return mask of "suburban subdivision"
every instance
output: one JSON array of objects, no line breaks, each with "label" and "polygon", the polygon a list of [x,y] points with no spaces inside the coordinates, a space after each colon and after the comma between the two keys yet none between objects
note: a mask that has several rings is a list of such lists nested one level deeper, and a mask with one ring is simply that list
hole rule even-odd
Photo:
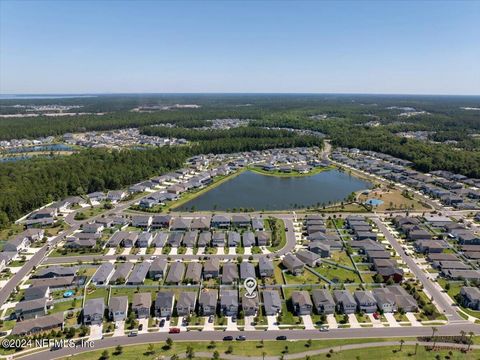
[{"label": "suburban subdivision", "polygon": [[[57,199],[25,214],[1,232],[5,239],[0,256],[0,329],[4,344],[1,355],[9,359],[82,358],[135,357],[135,350],[150,359],[162,354],[174,358],[177,351],[197,357],[287,356],[290,346],[301,346],[298,356],[331,356],[345,344],[353,350],[371,346],[396,348],[405,344],[416,351],[454,351],[467,357],[476,353],[476,336],[480,331],[480,179],[445,170],[419,171],[413,162],[381,152],[334,145],[326,135],[314,131],[291,136],[308,136],[316,140],[312,146],[275,147],[246,151],[198,153],[188,157],[179,167],[127,186],[105,191],[95,191]],[[247,126],[246,122],[225,119],[217,122],[224,132]],[[109,146],[117,146],[119,133],[108,136],[88,137],[92,141],[109,141]],[[86,135],[64,134],[64,146],[83,140]],[[166,146],[191,147],[190,140],[172,140]],[[251,352],[242,351],[241,341],[256,342]],[[121,130],[125,135],[138,136],[138,131]],[[285,130],[295,135],[298,129]],[[37,341],[48,337],[48,343]]]}]

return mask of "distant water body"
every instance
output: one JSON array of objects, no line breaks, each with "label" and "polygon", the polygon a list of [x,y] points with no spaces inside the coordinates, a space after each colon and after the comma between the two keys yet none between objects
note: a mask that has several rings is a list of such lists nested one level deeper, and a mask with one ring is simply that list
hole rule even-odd
[{"label": "distant water body", "polygon": [[64,95],[58,94],[60,95],[0,95],[0,100],[18,100],[39,99],[59,99],[78,98],[86,98],[97,97],[94,95]]}]

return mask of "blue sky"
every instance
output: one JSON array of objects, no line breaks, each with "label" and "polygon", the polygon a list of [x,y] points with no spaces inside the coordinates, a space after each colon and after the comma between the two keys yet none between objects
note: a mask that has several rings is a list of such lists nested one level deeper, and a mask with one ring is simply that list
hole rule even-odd
[{"label": "blue sky", "polygon": [[480,94],[480,1],[453,2],[385,1],[290,2],[286,1],[193,1],[189,2],[145,1],[24,1],[0,0],[0,93],[200,92],[270,92],[460,94]]}]

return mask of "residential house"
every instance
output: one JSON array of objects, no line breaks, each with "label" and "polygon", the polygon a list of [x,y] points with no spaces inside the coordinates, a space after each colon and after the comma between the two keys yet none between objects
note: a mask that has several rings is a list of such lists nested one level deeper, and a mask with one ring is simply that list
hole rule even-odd
[{"label": "residential house", "polygon": [[330,245],[327,244],[321,241],[313,241],[308,244],[308,250],[312,252],[319,255],[321,259],[322,258],[325,258],[330,257]]},{"label": "residential house", "polygon": [[333,293],[333,297],[335,301],[337,310],[340,312],[347,314],[355,313],[355,312],[357,308],[357,304],[354,298],[351,293],[347,290],[334,290]]},{"label": "residential house", "polygon": [[148,273],[149,278],[156,280],[162,279],[164,278],[167,271],[168,262],[164,259],[159,257],[155,259],[154,259],[149,269],[149,275]]},{"label": "residential house", "polygon": [[238,297],[237,290],[231,290],[221,289],[220,292],[220,307],[221,313],[225,316],[236,316],[238,313]]},{"label": "residential house", "polygon": [[174,218],[170,226],[170,229],[174,231],[188,231],[190,228],[190,224],[191,226],[192,219],[180,217],[176,217],[178,218]]},{"label": "residential house", "polygon": [[258,263],[260,277],[264,278],[265,277],[273,277],[274,275],[274,266],[272,262],[269,258],[265,257],[260,257]]},{"label": "residential house", "polygon": [[269,316],[276,315],[280,314],[282,310],[282,303],[279,292],[276,290],[270,289],[272,290],[265,290],[262,292],[263,296],[263,306],[264,304],[265,315]]},{"label": "residential house", "polygon": [[225,244],[225,233],[221,232],[215,231],[212,236],[212,246],[217,247],[223,247]]},{"label": "residential house", "polygon": [[196,240],[198,235],[198,231],[197,230],[193,230],[191,231],[187,231],[184,236],[183,239],[183,245],[188,248],[194,248],[196,244]]},{"label": "residential house", "polygon": [[202,231],[199,235],[197,243],[197,245],[199,248],[203,247],[210,246],[212,238],[212,236],[211,232],[207,231]]},{"label": "residential house", "polygon": [[256,231],[255,235],[257,240],[257,245],[260,246],[268,246],[270,242],[271,233],[266,231]]},{"label": "residential house", "polygon": [[240,278],[242,281],[248,278],[256,278],[255,270],[255,266],[251,263],[246,261],[242,261],[244,262],[240,263]]},{"label": "residential house", "polygon": [[161,291],[157,293],[157,295],[154,307],[155,316],[158,317],[165,317],[172,316],[173,314],[173,310],[175,297],[173,292],[163,292]]},{"label": "residential house", "polygon": [[251,221],[250,216],[241,214],[236,214],[238,215],[233,215],[231,218],[231,222],[232,226],[239,227],[247,227],[251,225]]},{"label": "residential house", "polygon": [[105,307],[104,298],[102,297],[100,298],[90,299],[86,301],[83,310],[83,324],[88,325],[100,325],[102,324],[105,311]]},{"label": "residential house", "polygon": [[126,284],[129,285],[139,285],[143,284],[148,273],[151,264],[148,262],[138,262],[134,267],[132,271],[128,277]]},{"label": "residential house", "polygon": [[182,291],[179,296],[179,298],[176,305],[177,315],[180,316],[187,316],[194,312],[196,304],[196,292],[190,291]]},{"label": "residential house", "polygon": [[15,317],[20,320],[36,318],[41,316],[45,316],[47,313],[47,304],[48,298],[39,298],[39,299],[23,301],[18,302],[15,306]]},{"label": "residential house", "polygon": [[137,247],[142,248],[146,248],[150,246],[153,240],[153,234],[149,232],[141,232],[138,237],[136,244]]},{"label": "residential house", "polygon": [[219,276],[220,266],[220,262],[218,258],[217,257],[214,257],[207,259],[204,264],[203,271],[203,275],[204,279],[218,278]]},{"label": "residential house", "polygon": [[149,318],[150,316],[150,311],[152,303],[151,293],[145,292],[147,293],[136,293],[133,295],[132,302],[132,310],[135,314],[138,319]]},{"label": "residential house", "polygon": [[371,313],[376,312],[377,308],[377,303],[373,294],[371,291],[355,291],[354,294],[354,298],[357,304],[358,310],[367,313]]},{"label": "residential house", "polygon": [[119,264],[111,277],[109,283],[112,284],[121,284],[125,283],[126,278],[127,279],[128,275],[132,270],[134,266],[133,263],[127,262]]},{"label": "residential house", "polygon": [[379,310],[385,313],[391,313],[397,310],[395,294],[391,292],[388,288],[376,288],[372,290],[372,292],[377,304]]},{"label": "residential house", "polygon": [[243,247],[246,248],[250,247],[255,246],[255,236],[253,232],[249,231],[245,231],[242,235],[242,237]]},{"label": "residential house", "polygon": [[59,312],[54,314],[26,320],[18,322],[16,322],[10,334],[11,335],[20,337],[32,335],[51,330],[56,329],[63,330],[64,320],[64,316],[63,312]]},{"label": "residential house", "polygon": [[462,306],[475,310],[480,310],[480,291],[477,287],[467,286],[461,288],[460,295],[461,300],[460,301],[462,305]]},{"label": "residential house", "polygon": [[215,315],[216,311],[217,304],[218,298],[218,294],[217,290],[211,290],[203,289],[200,294],[199,301],[199,311],[200,315],[205,316]]},{"label": "residential house", "polygon": [[199,283],[201,279],[202,273],[202,264],[198,262],[190,262],[188,264],[186,272],[184,281],[187,283]]},{"label": "residential house", "polygon": [[319,255],[315,253],[308,250],[305,250],[301,249],[303,250],[298,250],[296,253],[296,257],[308,266],[313,267],[317,266],[321,261],[321,259]]},{"label": "residential house", "polygon": [[292,293],[291,300],[295,315],[309,315],[312,313],[313,305],[308,292],[306,291],[293,291]]},{"label": "residential house", "polygon": [[129,301],[128,300],[128,296],[114,296],[110,298],[108,309],[109,311],[109,318],[113,321],[122,321],[126,320],[128,308]]},{"label": "residential house", "polygon": [[170,269],[166,278],[165,281],[166,284],[179,284],[182,282],[185,271],[185,265],[181,262],[175,262],[170,265]]},{"label": "residential house", "polygon": [[333,314],[335,311],[335,302],[332,296],[328,290],[324,289],[316,289],[312,291],[312,296],[313,304],[318,314]]},{"label": "residential house", "polygon": [[284,256],[284,257],[282,261],[282,264],[286,269],[287,267],[288,271],[295,275],[299,275],[303,272],[304,268],[304,263],[300,260],[294,255],[290,253],[289,253]]},{"label": "residential house", "polygon": [[103,262],[99,267],[93,276],[91,280],[91,283],[95,285],[107,285],[109,282],[114,273],[115,269],[113,264],[109,262]]},{"label": "residential house", "polygon": [[242,309],[245,316],[254,316],[256,315],[259,308],[259,300],[258,296],[254,297],[246,297],[244,293],[241,299],[242,303]]},{"label": "residential house", "polygon": [[39,286],[35,287],[29,287],[25,289],[24,293],[24,297],[23,301],[27,301],[41,299],[49,299],[50,295],[50,287],[48,286]]},{"label": "residential house", "polygon": [[229,217],[225,215],[214,215],[211,220],[211,226],[215,228],[228,228],[230,225],[230,217]]},{"label": "residential house", "polygon": [[226,263],[223,265],[222,274],[222,284],[228,284],[228,285],[236,283],[239,279],[238,268],[236,263]]}]

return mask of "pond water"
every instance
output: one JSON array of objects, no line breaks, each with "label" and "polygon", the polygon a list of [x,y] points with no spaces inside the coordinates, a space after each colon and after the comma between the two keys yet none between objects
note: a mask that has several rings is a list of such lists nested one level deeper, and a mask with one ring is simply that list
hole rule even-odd
[{"label": "pond water", "polygon": [[292,209],[301,207],[340,202],[353,192],[370,188],[372,183],[336,170],[330,170],[310,176],[298,177],[281,177],[269,176],[247,171],[184,204],[174,210],[187,211],[192,209],[199,210],[221,210],[245,208],[253,208],[257,210],[273,210]]},{"label": "pond water", "polygon": [[6,153],[26,153],[30,152],[51,151],[68,151],[72,150],[72,147],[68,145],[64,144],[52,144],[50,145],[43,145],[29,146],[23,147],[13,148],[6,150]]}]

